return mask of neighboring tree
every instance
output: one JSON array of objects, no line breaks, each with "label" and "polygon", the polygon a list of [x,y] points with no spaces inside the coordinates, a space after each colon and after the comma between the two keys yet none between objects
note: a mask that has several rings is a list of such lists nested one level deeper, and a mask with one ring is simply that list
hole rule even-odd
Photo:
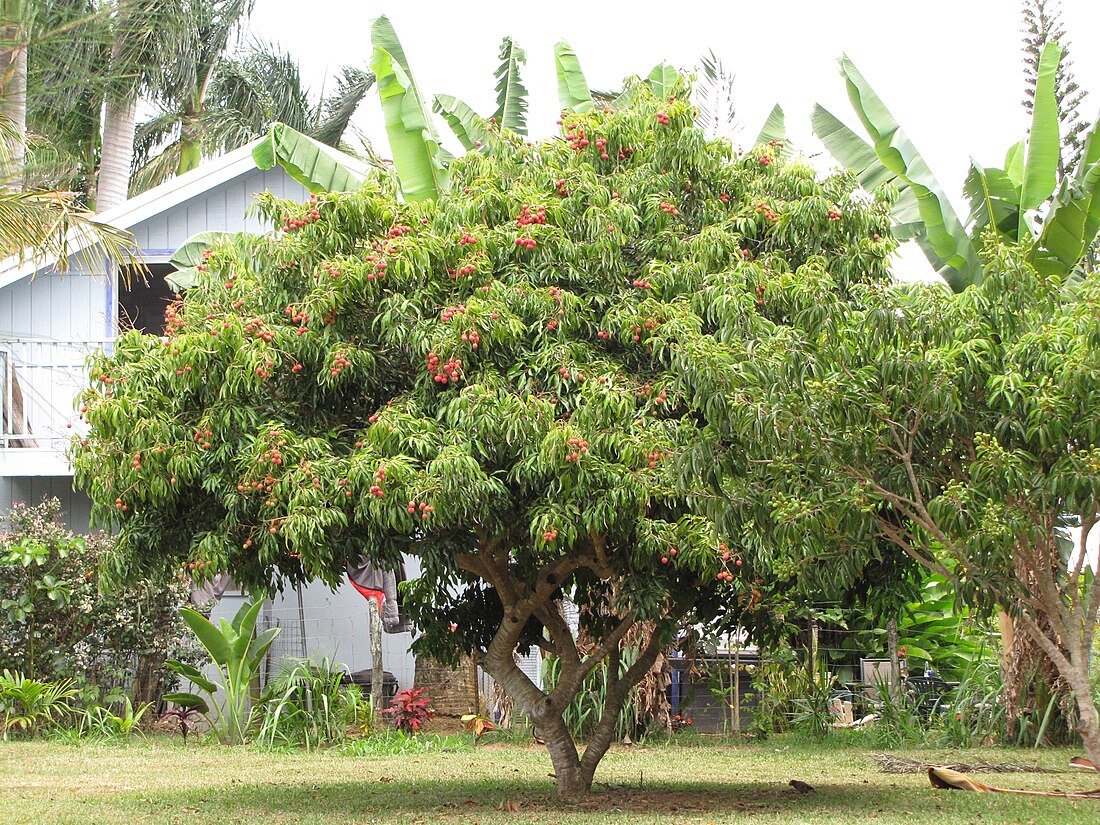
[{"label": "neighboring tree", "polygon": [[983,264],[978,254],[983,233],[992,226],[1006,242],[1021,243],[1032,263],[1042,271],[1063,275],[1080,267],[1088,247],[1100,227],[1100,141],[1092,129],[1076,173],[1057,186],[1060,157],[1059,116],[1055,93],[1061,50],[1057,42],[1045,45],[1037,72],[1035,100],[1029,137],[1008,149],[1003,170],[972,163],[964,191],[972,206],[969,219],[959,218],[927,164],[882,101],[847,56],[839,61],[852,104],[871,140],[866,142],[820,105],[814,107],[813,130],[837,160],[856,174],[865,187],[873,190],[890,183],[901,193],[894,207],[896,239],[916,241],[937,273],[957,292],[983,279]]},{"label": "neighboring tree", "polygon": [[4,6],[6,25],[0,26],[3,39],[0,56],[0,171],[0,260],[15,256],[54,265],[60,272],[68,268],[75,238],[89,234],[98,243],[85,255],[98,258],[103,255],[125,264],[134,264],[135,247],[130,235],[95,221],[90,213],[79,205],[74,193],[50,187],[52,183],[27,176],[26,97],[26,69],[28,48],[52,37],[58,30],[42,28],[37,7],[14,0]]},{"label": "neighboring tree", "polygon": [[1081,117],[1080,107],[1087,94],[1075,81],[1070,58],[1070,45],[1061,18],[1061,11],[1057,0],[1023,0],[1022,7],[1024,30],[1025,97],[1022,105],[1029,113],[1034,110],[1041,56],[1048,43],[1056,42],[1062,48],[1062,59],[1055,77],[1054,92],[1061,134],[1061,149],[1058,167],[1058,182],[1076,172],[1083,157],[1085,140],[1091,123]]},{"label": "neighboring tree", "polygon": [[[1036,274],[1029,250],[1002,245],[991,234],[984,282],[956,296],[934,284],[865,292],[859,305],[832,300],[811,283],[792,282],[773,297],[795,321],[778,346],[764,349],[746,366],[741,405],[728,411],[730,437],[720,442],[730,484],[740,491],[755,468],[755,487],[770,491],[766,497],[733,496],[727,531],[739,522],[762,530],[766,546],[781,554],[780,566],[832,570],[863,563],[881,538],[892,542],[919,564],[953,582],[967,603],[980,611],[1002,609],[1012,614],[1051,660],[1075,696],[1079,731],[1091,759],[1100,766],[1100,731],[1089,678],[1089,661],[1100,605],[1100,581],[1087,563],[1086,544],[1100,518],[1100,355],[1094,343],[1100,335],[1100,281],[1094,275],[1068,286],[1061,278]],[[1075,546],[1061,543],[1057,529],[1068,522],[1082,528]]]},{"label": "neighboring tree", "polygon": [[[732,602],[752,598],[750,568],[735,564],[741,549],[698,512],[706,489],[678,486],[675,466],[700,441],[700,416],[718,416],[729,403],[724,390],[693,408],[678,394],[679,369],[709,369],[709,357],[775,326],[762,312],[764,282],[830,279],[825,289],[846,296],[889,277],[886,205],[858,193],[848,174],[821,180],[806,161],[783,162],[769,146],[742,157],[696,130],[687,85],[680,81],[674,102],[653,96],[647,83],[630,85],[617,109],[565,116],[561,138],[532,146],[509,132],[490,134],[486,147],[451,164],[451,189],[423,201],[401,202],[392,178],[371,178],[358,193],[322,194],[303,206],[266,198],[260,208],[285,228],[279,238],[228,237],[213,247],[193,288],[170,311],[167,340],[130,332],[94,364],[84,407],[92,429],[75,456],[78,483],[92,495],[96,519],[121,531],[109,570],[117,577],[178,569],[182,563],[227,571],[255,593],[306,580],[341,581],[347,562],[395,563],[403,552],[419,556],[424,575],[408,589],[406,601],[421,631],[416,647],[449,662],[469,652],[534,721],[550,750],[561,795],[582,794],[611,742],[625,695],[649,669],[681,620],[712,620]],[[607,663],[607,704],[581,755],[561,718],[588,673]],[[551,692],[542,691],[517,667],[513,654],[534,645],[559,657],[562,677]],[[581,608],[582,629],[595,648],[582,658],[561,609],[566,595]],[[623,638],[641,625],[648,640],[630,667],[620,666]],[[725,376],[727,390],[738,382],[736,369]],[[378,72],[383,96],[391,80]],[[690,338],[690,350],[668,343]]]}]

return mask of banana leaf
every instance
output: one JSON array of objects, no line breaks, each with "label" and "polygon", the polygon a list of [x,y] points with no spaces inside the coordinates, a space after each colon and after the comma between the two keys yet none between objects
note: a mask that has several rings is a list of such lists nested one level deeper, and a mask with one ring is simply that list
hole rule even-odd
[{"label": "banana leaf", "polygon": [[526,63],[525,51],[517,45],[511,37],[503,37],[499,57],[502,62],[496,71],[497,108],[493,115],[498,128],[510,130],[523,135],[527,135],[527,97],[528,91],[522,83],[520,75],[520,66]]},{"label": "banana leaf", "polygon": [[1027,142],[1027,151],[1021,188],[1018,238],[1022,238],[1027,230],[1023,215],[1023,211],[1036,209],[1046,201],[1055,190],[1061,146],[1059,137],[1058,108],[1055,91],[1057,74],[1062,52],[1061,47],[1055,42],[1049,42],[1044,47],[1039,59],[1030,133]]},{"label": "banana leaf", "polygon": [[785,125],[785,117],[784,112],[780,105],[776,104],[770,112],[764,124],[755,141],[754,146],[772,141],[786,142]]},{"label": "banana leaf", "polygon": [[678,78],[678,74],[672,66],[662,62],[651,70],[646,81],[654,96],[660,99],[667,99],[671,93]]},{"label": "banana leaf", "polygon": [[861,186],[868,191],[873,191],[887,183],[892,183],[900,192],[908,188],[908,183],[883,165],[873,147],[822,106],[815,103],[811,118],[812,130],[832,156],[846,168],[855,174]]},{"label": "banana leaf", "polygon": [[442,115],[467,152],[477,150],[478,142],[483,143],[488,135],[488,124],[467,104],[453,96],[436,94],[433,99],[433,111]]},{"label": "banana leaf", "polygon": [[1041,272],[1066,274],[1078,265],[1100,230],[1100,136],[1095,125],[1086,139],[1077,175],[1072,179],[1064,179],[1045,222],[1034,252],[1034,263]]},{"label": "banana leaf", "polygon": [[198,612],[190,608],[185,607],[180,609],[181,616],[198,638],[215,663],[224,666],[229,660],[233,652],[231,642],[219,628]]},{"label": "banana leaf", "polygon": [[362,184],[363,178],[343,166],[334,155],[334,150],[324,144],[281,123],[272,124],[267,136],[253,149],[253,157],[260,169],[271,169],[278,164],[294,179],[312,193],[353,191]]},{"label": "banana leaf", "polygon": [[973,227],[973,234],[978,235],[992,223],[999,232],[1011,240],[1015,240],[1019,225],[1020,215],[1019,193],[1007,171],[995,168],[986,168],[973,161],[964,184],[964,192],[971,205],[970,221]]},{"label": "banana leaf", "polygon": [[[855,175],[863,188],[873,192],[888,182],[900,193],[891,210],[895,223],[892,229],[895,238],[900,241],[915,239],[920,244],[924,228],[915,194],[905,179],[896,175],[882,164],[873,147],[822,106],[815,105],[811,119],[813,132],[822,142],[831,155]],[[930,249],[926,254],[933,254]]]},{"label": "banana leaf", "polygon": [[210,709],[209,704],[202,698],[192,693],[184,693],[170,693],[164,694],[162,698],[167,702],[178,705],[183,708],[193,710],[202,714],[210,714]]},{"label": "banana leaf", "polygon": [[166,276],[165,280],[171,288],[177,292],[181,292],[191,288],[198,282],[200,274],[196,267],[203,262],[203,253],[221,238],[227,237],[230,233],[212,230],[197,233],[188,238],[175,252],[168,261],[178,270]]},{"label": "banana leaf", "polygon": [[975,246],[926,162],[879,97],[847,56],[840,59],[841,72],[845,79],[852,105],[872,140],[875,153],[885,167],[907,182],[912,189],[925,230],[923,246],[933,266],[955,292],[959,292],[982,279],[982,270]]},{"label": "banana leaf", "polygon": [[554,46],[555,66],[558,82],[559,100],[562,111],[586,112],[594,108],[592,95],[576,54],[564,40]]},{"label": "banana leaf", "polygon": [[447,162],[452,158],[443,148],[431,120],[430,114],[409,70],[399,40],[386,17],[379,17],[372,25],[372,43],[374,47],[370,67],[375,74],[390,146],[402,193],[406,200],[415,201],[436,198],[447,188],[449,180]]}]

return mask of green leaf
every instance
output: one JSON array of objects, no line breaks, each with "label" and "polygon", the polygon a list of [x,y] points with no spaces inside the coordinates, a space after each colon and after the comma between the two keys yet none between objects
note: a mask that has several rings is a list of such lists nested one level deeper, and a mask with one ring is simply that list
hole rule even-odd
[{"label": "green leaf", "polygon": [[193,710],[203,714],[207,714],[211,711],[208,703],[203,698],[191,693],[185,693],[181,692],[164,694],[163,699],[167,702],[178,705],[183,708]]},{"label": "green leaf", "polygon": [[589,86],[585,78],[576,54],[564,40],[554,45],[555,67],[558,83],[559,102],[562,111],[586,112],[594,108],[594,104]]},{"label": "green leaf", "polygon": [[1100,230],[1100,161],[1096,161],[1086,168],[1080,182],[1065,180],[1043,225],[1042,231],[1033,253],[1033,262],[1040,272],[1065,274],[1077,267]]},{"label": "green leaf", "polygon": [[1018,225],[1020,212],[1017,191],[1008,173],[1004,170],[993,168],[986,168],[972,161],[969,173],[964,184],[964,193],[971,204],[970,220],[976,235],[993,223],[1000,233],[1014,240]]},{"label": "green leaf", "polygon": [[1026,141],[1020,141],[1009,148],[1006,154],[1004,165],[1004,169],[1009,178],[1012,182],[1017,192],[1021,189],[1024,175],[1024,162],[1026,154]]},{"label": "green leaf", "polygon": [[454,133],[467,151],[474,151],[478,148],[478,144],[484,142],[488,134],[488,123],[464,102],[452,96],[436,94],[433,99],[433,111],[442,115]]},{"label": "green leaf", "polygon": [[879,159],[873,147],[822,106],[815,104],[811,118],[812,130],[832,156],[843,166],[854,173],[862,186],[869,191],[873,191],[886,183],[893,183],[900,192],[908,189],[908,183],[886,168]]},{"label": "green leaf", "polygon": [[1027,143],[1027,152],[1021,189],[1021,210],[1018,237],[1022,238],[1028,230],[1024,220],[1023,210],[1037,209],[1055,190],[1060,152],[1059,126],[1058,121],[1059,114],[1056,96],[1056,77],[1062,52],[1057,42],[1049,42],[1043,47],[1038,66],[1031,128]]},{"label": "green leaf", "polygon": [[655,97],[664,100],[671,95],[678,80],[678,74],[672,66],[663,62],[653,68],[647,78],[646,82]]},{"label": "green leaf", "polygon": [[205,677],[200,670],[192,665],[175,660],[167,660],[164,665],[172,671],[177,673],[190,681],[198,687],[206,691],[212,695],[217,691],[217,685],[213,682]]},{"label": "green leaf", "polygon": [[924,224],[927,243],[922,246],[935,270],[946,280],[953,291],[959,292],[982,279],[982,270],[975,246],[924,159],[902,130],[896,120],[847,56],[840,59],[841,72],[845,79],[852,105],[872,140],[875,152],[882,164],[900,178],[904,179],[914,191],[920,216]]},{"label": "green leaf", "polygon": [[180,609],[181,616],[198,638],[216,664],[224,666],[232,654],[232,649],[229,641],[219,628],[198,612],[190,608],[185,607]]},{"label": "green leaf", "polygon": [[274,641],[281,631],[280,627],[272,627],[263,631],[253,639],[245,655],[246,662],[250,670],[254,672],[257,670],[264,656]]},{"label": "green leaf", "polygon": [[195,268],[203,262],[203,253],[212,247],[220,239],[226,237],[231,233],[213,230],[208,230],[191,235],[175,252],[168,262],[177,268],[177,272],[165,276],[165,280],[176,292],[181,292],[194,286],[199,279],[200,272]]},{"label": "green leaf", "polygon": [[240,660],[245,657],[251,642],[258,616],[263,604],[262,599],[250,604],[245,604],[238,611],[234,617],[232,625],[238,635],[233,644],[233,657]]},{"label": "green leaf", "polygon": [[527,134],[526,118],[528,105],[526,97],[529,92],[522,83],[520,75],[520,66],[526,63],[525,51],[517,45],[512,38],[505,36],[502,41],[499,57],[502,62],[496,71],[497,108],[493,116],[496,121],[497,128],[510,130],[523,135]]},{"label": "green leaf", "polygon": [[764,124],[755,141],[755,145],[768,143],[772,141],[785,142],[786,138],[785,131],[785,118],[784,113],[780,105],[776,104],[770,112]]},{"label": "green leaf", "polygon": [[372,24],[372,41],[374,48],[370,69],[375,73],[389,142],[402,193],[406,200],[413,201],[437,198],[448,186],[446,163],[450,156],[442,147],[426,105],[406,63],[403,50],[389,21],[381,16]]},{"label": "green leaf", "polygon": [[282,123],[272,124],[267,136],[253,149],[253,157],[259,168],[267,170],[279,165],[292,178],[313,193],[354,191],[362,184],[363,178],[343,165],[336,150]]}]

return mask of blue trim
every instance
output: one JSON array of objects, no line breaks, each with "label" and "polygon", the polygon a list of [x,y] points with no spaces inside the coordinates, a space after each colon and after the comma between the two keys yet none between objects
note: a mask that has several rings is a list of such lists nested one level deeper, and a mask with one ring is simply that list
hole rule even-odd
[{"label": "blue trim", "polygon": [[142,257],[170,257],[176,253],[177,249],[140,249],[139,252]]},{"label": "blue trim", "polygon": [[107,262],[108,276],[106,280],[105,334],[104,339],[113,339],[117,334],[117,301],[116,297],[117,281],[117,269],[114,263],[109,258]]}]

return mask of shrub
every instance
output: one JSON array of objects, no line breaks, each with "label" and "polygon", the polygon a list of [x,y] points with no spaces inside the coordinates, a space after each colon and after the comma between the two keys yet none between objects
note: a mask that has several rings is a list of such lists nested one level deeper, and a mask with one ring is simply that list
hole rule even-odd
[{"label": "shrub", "polygon": [[0,612],[6,620],[0,627],[0,666],[43,680],[72,680],[82,702],[95,703],[113,689],[131,687],[140,668],[152,681],[139,686],[133,700],[139,704],[157,699],[164,688],[162,664],[167,657],[193,661],[198,650],[185,633],[177,609],[188,600],[189,586],[184,580],[141,580],[123,589],[100,593],[99,564],[114,544],[112,537],[103,534],[77,536],[58,521],[61,505],[55,497],[35,506],[15,505],[5,518],[10,530],[0,535]]}]

